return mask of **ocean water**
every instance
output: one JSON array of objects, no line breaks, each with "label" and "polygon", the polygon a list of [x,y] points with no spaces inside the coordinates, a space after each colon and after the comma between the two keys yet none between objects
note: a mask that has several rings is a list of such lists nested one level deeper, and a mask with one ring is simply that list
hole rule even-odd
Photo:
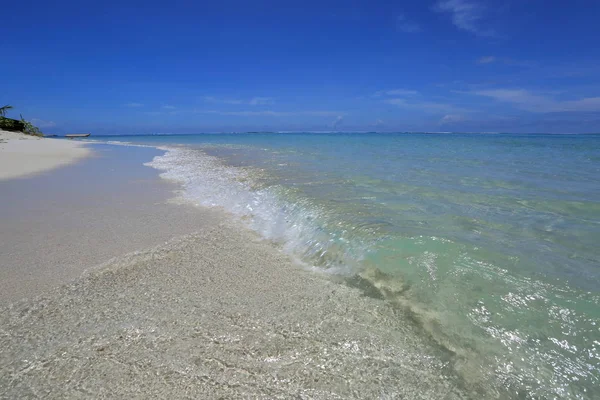
[{"label": "ocean water", "polygon": [[417,325],[433,346],[446,353],[460,381],[486,397],[600,399],[600,135],[357,134],[271,133],[267,134],[226,134],[114,136],[97,139],[113,142],[156,146],[166,151],[146,165],[161,170],[161,177],[181,183],[180,198],[203,206],[224,208],[307,267],[390,303],[408,323]]}]

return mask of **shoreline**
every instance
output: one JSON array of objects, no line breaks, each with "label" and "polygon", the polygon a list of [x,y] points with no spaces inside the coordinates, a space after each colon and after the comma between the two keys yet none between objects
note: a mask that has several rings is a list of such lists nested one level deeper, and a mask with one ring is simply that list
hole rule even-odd
[{"label": "shoreline", "polygon": [[160,178],[154,169],[143,166],[143,162],[161,152],[152,148],[131,148],[93,143],[86,145],[94,155],[71,164],[23,179],[0,179],[0,217],[3,227],[0,234],[0,306],[25,298],[31,298],[77,279],[87,269],[121,255],[150,248],[182,235],[189,234],[220,219],[215,213],[189,205],[172,205],[170,201],[177,186]]},{"label": "shoreline", "polygon": [[[280,215],[264,214],[288,209],[245,186],[248,169],[241,169],[199,149],[118,142],[90,142],[95,156],[43,176],[0,182],[0,220],[7,221],[7,232],[0,232],[0,263],[10,267],[0,271],[0,325],[9,327],[0,336],[0,373],[10,377],[0,387],[8,386],[15,397],[30,395],[25,388],[63,398],[77,397],[77,393],[115,397],[148,396],[160,393],[175,397],[332,398],[362,397],[479,398],[493,395],[512,399],[514,390],[525,390],[528,363],[515,365],[526,372],[507,381],[496,378],[496,366],[513,359],[490,341],[480,342],[469,328],[448,320],[448,315],[418,298],[413,282],[368,264],[355,275],[329,275],[297,255],[297,251],[255,217],[281,221]],[[11,295],[30,298],[5,304],[2,296],[20,285],[28,291]],[[63,388],[50,380],[61,379],[62,372],[81,377]],[[122,383],[109,388],[107,379]],[[241,208],[251,203],[252,214]],[[21,341],[28,342],[32,348],[22,348]],[[285,228],[286,239],[294,239]],[[114,376],[106,371],[119,370]]]},{"label": "shoreline", "polygon": [[17,132],[11,132],[0,130],[0,180],[29,177],[74,163],[91,155],[92,151],[86,147],[82,143],[58,139],[36,137]]},{"label": "shoreline", "polygon": [[[0,200],[8,206],[0,211],[5,228],[0,234],[0,258],[3,292],[13,294],[0,303],[0,386],[7,397],[35,397],[37,393],[59,398],[100,396],[122,398],[139,396],[287,398],[300,395],[315,398],[379,397],[384,396],[465,398],[446,354],[432,346],[391,306],[356,289],[304,269],[268,241],[219,210],[169,202],[179,186],[158,177],[159,172],[140,163],[158,150],[151,148],[91,144],[97,157],[26,180],[17,179],[1,181]],[[31,190],[44,196],[29,196]]]}]

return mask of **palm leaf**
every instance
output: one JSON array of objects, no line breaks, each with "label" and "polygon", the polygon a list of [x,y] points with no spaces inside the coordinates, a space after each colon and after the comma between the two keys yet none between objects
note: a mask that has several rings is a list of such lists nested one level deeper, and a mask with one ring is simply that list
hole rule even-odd
[{"label": "palm leaf", "polygon": [[0,107],[0,116],[4,116],[6,115],[6,111],[10,109],[13,109],[13,106],[9,105],[4,105],[6,106]]}]

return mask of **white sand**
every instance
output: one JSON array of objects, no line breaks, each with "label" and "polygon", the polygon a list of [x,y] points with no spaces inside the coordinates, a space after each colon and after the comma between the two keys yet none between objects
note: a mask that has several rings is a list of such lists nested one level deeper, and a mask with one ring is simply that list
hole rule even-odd
[{"label": "white sand", "polygon": [[215,222],[211,214],[191,206],[186,207],[168,204],[175,186],[158,178],[155,170],[142,165],[135,154],[153,152],[147,149],[131,148],[127,160],[120,160],[122,154],[91,146],[94,156],[72,165],[26,179],[0,179],[0,305],[40,294],[79,277],[83,271],[90,267],[126,253],[145,249],[161,244],[174,237],[191,233]]},{"label": "white sand", "polygon": [[35,174],[70,164],[88,155],[92,152],[80,143],[65,140],[34,137],[15,132],[9,132],[0,130],[0,180],[29,176]]},{"label": "white sand", "polygon": [[41,297],[0,309],[0,398],[205,399],[461,399],[467,397],[454,383],[448,363],[423,340],[421,331],[385,302],[361,295],[359,291],[294,266],[290,260],[256,235],[231,222],[223,221],[156,248],[118,258],[90,272],[81,279]]}]

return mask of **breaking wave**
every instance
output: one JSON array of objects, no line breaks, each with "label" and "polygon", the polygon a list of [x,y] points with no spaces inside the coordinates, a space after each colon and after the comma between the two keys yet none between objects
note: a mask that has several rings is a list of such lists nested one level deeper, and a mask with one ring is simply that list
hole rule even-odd
[{"label": "breaking wave", "polygon": [[354,228],[336,220],[328,211],[305,198],[299,196],[291,189],[278,185],[262,187],[259,179],[261,171],[255,169],[226,166],[217,158],[196,149],[169,147],[159,147],[167,153],[156,157],[146,165],[162,171],[161,177],[179,183],[183,188],[178,195],[182,199],[197,205],[221,208],[237,217],[264,237],[282,247],[284,251],[305,265],[327,272],[346,275],[356,272],[370,246],[351,234]]}]

